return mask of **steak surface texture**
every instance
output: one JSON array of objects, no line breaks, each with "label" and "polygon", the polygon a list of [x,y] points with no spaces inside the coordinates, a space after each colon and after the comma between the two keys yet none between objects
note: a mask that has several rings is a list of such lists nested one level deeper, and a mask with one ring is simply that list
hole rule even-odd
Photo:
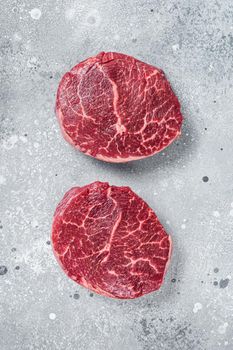
[{"label": "steak surface texture", "polygon": [[55,212],[52,229],[52,242],[55,255],[59,263],[67,275],[77,283],[99,294],[114,298],[133,299],[154,291],[161,287],[171,254],[171,238],[165,231],[152,209],[137,195],[128,187],[111,186],[107,183],[95,182],[83,187],[75,187],[69,190],[59,204]]},{"label": "steak surface texture", "polygon": [[56,112],[64,138],[78,149],[88,155],[109,162],[126,162],[151,156],[165,148],[180,135],[182,120],[179,102],[162,70],[124,54],[113,52],[102,52],[97,55],[89,58],[78,64],[63,76],[58,89],[56,103]]}]

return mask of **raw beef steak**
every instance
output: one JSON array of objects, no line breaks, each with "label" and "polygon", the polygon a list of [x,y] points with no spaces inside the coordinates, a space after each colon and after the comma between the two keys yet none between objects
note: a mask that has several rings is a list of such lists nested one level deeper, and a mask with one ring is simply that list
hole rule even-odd
[{"label": "raw beef steak", "polygon": [[78,64],[62,77],[58,90],[56,104],[56,113],[65,139],[78,149],[90,156],[109,162],[126,162],[151,156],[165,148],[180,135],[182,120],[179,102],[173,91],[162,70],[140,61],[130,56],[113,52],[101,52],[96,56],[89,58]]},{"label": "raw beef steak", "polygon": [[121,187],[111,186],[107,183],[95,182],[86,186],[73,188],[67,192],[55,211],[52,232],[52,240],[55,256],[67,275],[76,282],[100,294],[114,298],[133,299],[159,289],[163,281],[171,253],[171,238],[165,231],[152,209],[128,187]]}]

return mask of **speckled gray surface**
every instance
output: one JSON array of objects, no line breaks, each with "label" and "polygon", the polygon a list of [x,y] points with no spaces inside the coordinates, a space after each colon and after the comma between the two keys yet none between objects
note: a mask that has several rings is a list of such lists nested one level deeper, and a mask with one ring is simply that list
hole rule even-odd
[{"label": "speckled gray surface", "polygon": [[[0,350],[48,350],[99,350],[216,349],[233,349],[233,285],[232,281],[233,221],[233,164],[232,159],[233,109],[232,105],[233,87],[233,5],[231,0],[205,1],[198,0],[146,1],[141,0],[95,1],[1,1],[1,61],[0,192]],[[113,50],[130,54],[146,62],[156,65],[165,71],[181,102],[185,120],[182,137],[162,153],[149,159],[122,165],[105,164],[87,157],[72,149],[62,138],[54,114],[55,92],[62,74],[79,61],[102,50],[107,51]],[[129,185],[149,203],[173,238],[174,252],[166,280],[160,291],[133,301],[120,301],[93,295],[67,278],[54,259],[49,242],[53,211],[66,190],[75,185],[83,185],[97,179],[120,185]]]}]

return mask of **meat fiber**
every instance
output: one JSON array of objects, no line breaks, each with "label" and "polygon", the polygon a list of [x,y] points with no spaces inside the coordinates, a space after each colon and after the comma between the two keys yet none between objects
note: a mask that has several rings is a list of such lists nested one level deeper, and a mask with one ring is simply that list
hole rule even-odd
[{"label": "meat fiber", "polygon": [[182,120],[179,102],[173,91],[162,70],[124,54],[112,52],[102,52],[95,56],[91,57],[78,64],[63,76],[58,89],[56,103],[56,113],[65,139],[78,149],[88,155],[109,162],[126,162],[151,156],[165,148],[180,135]]},{"label": "meat fiber", "polygon": [[55,211],[52,230],[52,242],[55,255],[62,268],[69,277],[79,284],[99,294],[114,298],[131,299],[139,297],[159,289],[164,279],[171,253],[171,239],[150,207],[128,187],[111,186],[107,183],[95,182],[86,186],[73,188],[67,192]]}]

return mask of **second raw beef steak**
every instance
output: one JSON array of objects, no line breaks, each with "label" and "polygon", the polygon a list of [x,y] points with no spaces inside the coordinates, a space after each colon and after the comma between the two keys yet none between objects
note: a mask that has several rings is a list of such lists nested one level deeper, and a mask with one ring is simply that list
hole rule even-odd
[{"label": "second raw beef steak", "polygon": [[69,277],[78,283],[100,294],[114,298],[133,299],[154,291],[161,287],[171,254],[171,239],[150,207],[128,187],[121,187],[111,186],[107,183],[95,182],[83,187],[76,187],[67,192],[55,211],[52,230],[52,242],[55,255],[62,268]]}]

